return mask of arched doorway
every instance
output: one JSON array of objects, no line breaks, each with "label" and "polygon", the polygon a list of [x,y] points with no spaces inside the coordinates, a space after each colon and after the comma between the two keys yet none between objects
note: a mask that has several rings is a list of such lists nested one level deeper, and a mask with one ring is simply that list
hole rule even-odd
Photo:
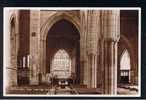
[{"label": "arched doorway", "polygon": [[[63,54],[63,56],[69,58],[70,58],[70,72],[67,74],[66,72],[66,76],[65,75],[61,75],[63,78],[68,77],[68,78],[72,76],[72,75],[79,76],[80,76],[80,36],[78,31],[76,27],[68,20],[64,19],[60,19],[60,20],[53,24],[53,25],[49,31],[46,39],[46,73],[51,73],[52,69],[54,69],[54,66],[51,65],[54,63],[54,57],[60,56],[62,52]],[[80,77],[75,77],[75,81],[76,83],[80,83]],[[62,69],[62,72],[59,73],[63,73],[65,69]],[[60,64],[59,66],[61,66]],[[63,68],[65,68],[64,66]]]},{"label": "arched doorway", "polygon": [[130,81],[130,71],[131,67],[130,60],[130,55],[127,49],[125,49],[122,54],[121,56],[120,63],[120,82],[123,83],[129,83]]}]

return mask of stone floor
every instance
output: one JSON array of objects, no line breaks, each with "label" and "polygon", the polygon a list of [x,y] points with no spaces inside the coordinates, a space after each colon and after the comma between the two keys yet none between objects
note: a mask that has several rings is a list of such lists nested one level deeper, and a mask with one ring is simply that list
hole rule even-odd
[{"label": "stone floor", "polygon": [[[100,89],[95,89],[93,88],[89,89],[85,87],[75,86],[69,85],[71,86],[66,86],[63,88],[62,88],[58,86],[52,86],[54,87],[50,86],[41,85],[39,86],[19,86],[13,87],[8,89],[6,94],[22,94],[33,95],[31,94],[35,95],[39,95],[37,94],[42,95],[68,95],[75,94],[73,95],[80,94],[92,94],[96,95],[95,94],[99,95],[101,94]],[[138,91],[137,86],[120,86],[119,88],[118,86],[117,93],[119,95],[134,95],[138,94]]]},{"label": "stone floor", "polygon": [[119,94],[124,95],[137,95],[138,93],[138,92],[133,90],[122,88],[118,88],[118,94],[121,95]]},{"label": "stone floor", "polygon": [[6,94],[17,94],[15,95],[20,94],[29,95],[33,94],[34,95],[40,94],[38,95],[65,95],[63,94],[68,95],[75,94],[73,95],[78,94],[93,94],[91,93],[95,94],[95,93],[97,94],[94,89],[87,89],[86,87],[80,86],[75,86],[69,85],[71,86],[66,86],[63,88],[62,88],[58,86],[52,86],[54,87],[50,86],[18,86],[10,88],[5,91],[7,91]]},{"label": "stone floor", "polygon": [[61,95],[65,95],[63,94],[68,95],[75,94],[75,92],[71,87],[67,86],[63,87],[65,88],[57,87],[56,89],[56,93],[54,94]]},{"label": "stone floor", "polygon": [[128,85],[122,84],[118,86],[117,93],[123,95],[137,95],[138,93],[138,86],[136,85]]},{"label": "stone floor", "polygon": [[48,86],[40,85],[42,86],[15,86],[8,89],[6,89],[6,94],[29,94],[27,95],[31,94],[29,95],[34,94],[34,95],[37,94],[44,94],[42,95],[46,94],[47,94],[47,93],[50,89],[52,87]]}]

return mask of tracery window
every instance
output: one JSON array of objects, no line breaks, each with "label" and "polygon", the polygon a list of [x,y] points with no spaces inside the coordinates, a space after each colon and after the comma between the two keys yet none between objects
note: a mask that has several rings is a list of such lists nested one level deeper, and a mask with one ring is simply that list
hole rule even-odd
[{"label": "tracery window", "polygon": [[126,50],[125,50],[122,55],[120,63],[121,68],[120,66],[121,71],[122,70],[130,70],[130,56],[128,51]]},{"label": "tracery window", "polygon": [[57,51],[54,56],[52,61],[52,65],[51,72],[54,74],[52,75],[56,75],[58,79],[59,78],[66,78],[70,77],[71,71],[71,61],[69,55],[64,49],[61,49]]},{"label": "tracery window", "polygon": [[130,60],[130,56],[128,50],[125,50],[122,55],[121,57],[120,66],[120,70],[121,82],[124,83],[129,83],[130,77],[130,66],[131,68]]}]

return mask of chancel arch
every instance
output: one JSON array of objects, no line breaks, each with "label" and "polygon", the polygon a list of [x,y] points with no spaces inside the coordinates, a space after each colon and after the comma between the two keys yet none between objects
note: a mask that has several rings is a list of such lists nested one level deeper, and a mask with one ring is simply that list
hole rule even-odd
[{"label": "chancel arch", "polygon": [[42,25],[40,30],[42,34],[41,33],[41,38],[42,40],[46,40],[47,34],[48,32],[54,24],[58,21],[62,19],[65,19],[69,21],[78,29],[79,33],[80,33],[81,26],[80,23],[80,19],[79,21],[78,17],[74,16],[69,15],[71,14],[65,13],[60,13],[62,12],[54,14],[52,16],[48,18],[44,24]]},{"label": "chancel arch", "polygon": [[41,42],[40,40],[41,44],[40,42],[41,47],[40,50],[41,48],[40,53],[41,53],[40,55],[41,61],[40,59],[40,64],[43,68],[42,67],[41,74],[42,72],[45,78],[46,64],[45,60],[46,58],[46,40],[48,33],[48,32],[54,24],[58,21],[62,19],[65,19],[69,21],[76,27],[80,34],[80,27],[81,27],[79,22],[80,22],[78,18],[74,16],[69,15],[71,14],[65,13],[63,13],[59,12],[61,13],[56,13],[54,14],[46,20],[46,22],[41,26],[40,30],[41,34],[40,33]]}]

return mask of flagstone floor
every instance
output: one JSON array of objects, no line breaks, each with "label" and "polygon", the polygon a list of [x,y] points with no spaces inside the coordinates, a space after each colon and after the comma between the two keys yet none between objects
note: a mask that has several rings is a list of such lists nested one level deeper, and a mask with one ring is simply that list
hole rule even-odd
[{"label": "flagstone floor", "polygon": [[[42,95],[69,95],[74,94],[72,95],[81,94],[92,94],[96,95],[94,94],[100,95],[100,93],[101,95],[100,90],[96,89],[88,89],[84,87],[79,87],[81,86],[76,87],[71,85],[72,86],[66,86],[63,88],[62,88],[59,86],[52,86],[54,87],[50,86],[41,85],[39,86],[19,86],[13,87],[8,89],[6,94],[14,94],[18,95],[16,94],[32,95],[39,95],[37,94]],[[120,95],[134,95],[138,94],[138,90],[137,88],[139,87],[135,86],[121,86],[117,88],[117,94]]]}]

